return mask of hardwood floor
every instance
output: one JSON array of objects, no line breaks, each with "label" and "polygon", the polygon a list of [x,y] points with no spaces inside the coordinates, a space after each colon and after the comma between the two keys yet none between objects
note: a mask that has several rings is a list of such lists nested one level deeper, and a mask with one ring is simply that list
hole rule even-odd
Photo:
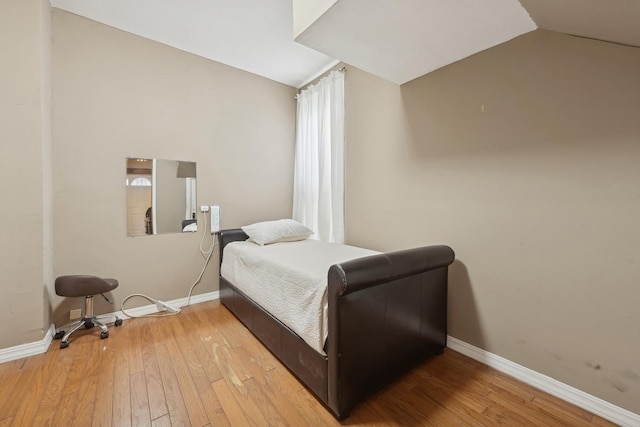
[{"label": "hardwood floor", "polygon": [[337,425],[360,426],[482,426],[505,425],[518,426],[611,426],[610,422],[513,379],[449,349],[443,355],[431,359],[354,409],[350,417],[339,423],[315,399],[217,300],[187,307],[178,316],[127,320],[118,328],[110,327],[110,338],[100,341],[98,328],[73,335],[69,348],[60,350],[56,340],[45,354],[0,364],[0,426],[244,426],[328,426]]}]

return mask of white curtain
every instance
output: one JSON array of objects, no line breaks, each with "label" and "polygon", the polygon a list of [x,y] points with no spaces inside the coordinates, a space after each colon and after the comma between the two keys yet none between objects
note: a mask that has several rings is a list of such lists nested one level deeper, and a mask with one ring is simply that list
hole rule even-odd
[{"label": "white curtain", "polygon": [[344,243],[344,72],[335,70],[315,85],[304,90],[298,95],[297,102],[296,144],[295,155],[293,205],[293,218],[315,231],[314,238],[322,241]]}]

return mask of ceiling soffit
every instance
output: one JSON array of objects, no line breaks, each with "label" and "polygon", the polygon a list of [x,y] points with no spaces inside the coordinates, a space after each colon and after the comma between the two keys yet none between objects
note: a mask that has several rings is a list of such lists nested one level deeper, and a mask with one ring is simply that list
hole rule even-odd
[{"label": "ceiling soffit", "polygon": [[515,0],[485,0],[481,2],[474,0],[339,0],[297,37],[296,41],[352,65],[396,83],[401,84],[476,53],[505,42],[530,31],[535,30],[536,26],[520,3]]}]

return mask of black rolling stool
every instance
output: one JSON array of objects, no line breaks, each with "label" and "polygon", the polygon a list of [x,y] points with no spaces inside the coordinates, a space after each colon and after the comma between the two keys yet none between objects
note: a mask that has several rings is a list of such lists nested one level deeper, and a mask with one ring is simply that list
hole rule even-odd
[{"label": "black rolling stool", "polygon": [[[100,336],[102,340],[108,337],[109,333],[106,325],[97,320],[93,313],[93,297],[99,294],[103,296],[107,302],[114,304],[103,294],[118,287],[118,281],[115,279],[105,279],[94,276],[86,275],[68,275],[58,277],[55,281],[55,290],[57,295],[65,297],[85,297],[85,310],[83,318],[72,325],[68,332],[61,330],[56,332],[55,336],[56,340],[62,338],[59,348],[65,348],[69,346],[69,338],[71,334],[83,326],[87,329],[91,329],[96,325],[100,327],[102,331]],[[116,316],[115,327],[122,325],[122,320]]]}]

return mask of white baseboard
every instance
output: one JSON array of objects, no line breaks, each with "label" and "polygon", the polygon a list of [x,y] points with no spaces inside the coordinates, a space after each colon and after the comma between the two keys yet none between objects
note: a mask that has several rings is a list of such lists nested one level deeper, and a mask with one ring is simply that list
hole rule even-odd
[{"label": "white baseboard", "polygon": [[8,362],[14,360],[45,353],[52,341],[55,333],[55,327],[52,323],[50,326],[42,340],[3,349],[0,349],[0,363]]},{"label": "white baseboard", "polygon": [[447,347],[517,379],[599,416],[622,426],[640,426],[640,415],[631,412],[554,379],[474,346],[448,335]]},{"label": "white baseboard", "polygon": [[[55,334],[55,326],[52,324],[42,340],[3,349],[0,349],[0,363],[8,362],[14,360],[40,354],[45,353],[49,347]],[[190,301],[190,305],[207,301],[215,300],[219,299],[219,291],[193,295]],[[148,305],[126,310],[131,314],[135,316],[141,316],[147,314],[157,313],[159,308],[154,304]],[[188,302],[186,297],[170,301],[165,302],[174,307],[180,307]],[[130,318],[120,311],[118,312],[102,315],[99,317],[117,316],[124,319]]]}]

